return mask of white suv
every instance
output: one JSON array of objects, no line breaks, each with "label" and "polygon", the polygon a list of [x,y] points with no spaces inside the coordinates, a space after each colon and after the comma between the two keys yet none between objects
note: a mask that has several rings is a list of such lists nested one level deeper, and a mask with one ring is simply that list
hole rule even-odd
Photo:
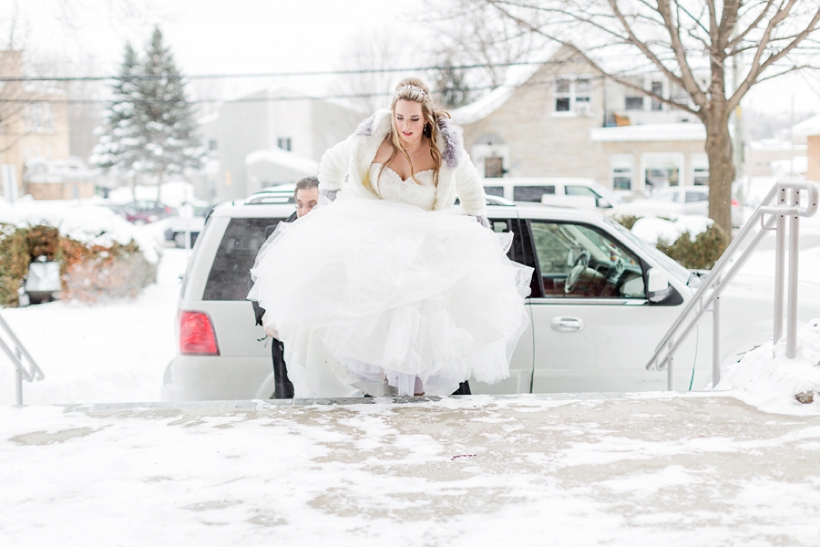
[{"label": "white suv", "polygon": [[[532,320],[513,356],[509,378],[491,386],[471,380],[472,393],[619,392],[666,389],[666,373],[644,369],[655,347],[693,293],[699,277],[640,240],[616,222],[595,211],[537,205],[516,205],[488,196],[488,215],[495,231],[515,233],[510,258],[536,268],[526,306]],[[250,285],[249,271],[268,229],[292,214],[293,205],[271,204],[259,196],[215,208],[196,244],[181,287],[178,324],[179,352],[165,370],[163,400],[198,400],[268,398],[274,393],[270,340],[255,322],[251,303],[245,299]],[[738,355],[771,338],[772,293],[747,287],[727,290],[721,300],[722,363],[737,361]],[[676,356],[676,390],[701,389],[709,384],[711,373],[711,320],[708,315]],[[800,320],[818,316],[817,299],[803,298]]]}]

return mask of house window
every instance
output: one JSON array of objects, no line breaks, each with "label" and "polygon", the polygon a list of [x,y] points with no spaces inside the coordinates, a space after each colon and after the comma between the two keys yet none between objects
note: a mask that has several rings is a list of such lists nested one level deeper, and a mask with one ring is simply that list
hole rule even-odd
[{"label": "house window", "polygon": [[[644,95],[637,89],[633,87],[625,87],[625,110],[644,110]],[[627,82],[641,89],[644,89],[643,78],[628,78]]]},{"label": "house window", "polygon": [[[652,93],[657,95],[663,97],[663,82],[651,82],[651,89]],[[663,102],[657,99],[653,98],[651,100],[651,110],[655,111],[659,111],[663,110]]]},{"label": "house window", "polygon": [[692,163],[693,165],[693,185],[706,186],[709,184],[709,170],[708,157],[704,154],[700,155],[693,155]]},{"label": "house window", "polygon": [[556,79],[554,93],[554,112],[559,113],[574,113],[580,115],[590,115],[592,108],[592,79],[586,76],[572,78],[564,77]]},{"label": "house window", "polygon": [[632,190],[634,171],[634,157],[631,155],[613,155],[610,160],[611,170],[611,179],[613,189],[622,190]]},{"label": "house window", "polygon": [[291,151],[291,138],[285,138],[279,137],[281,138],[277,138],[277,147],[283,150],[290,151]]},{"label": "house window", "polygon": [[571,81],[567,79],[557,79],[555,86],[555,112],[569,112],[571,103]]},{"label": "house window", "polygon": [[25,105],[25,131],[30,132],[53,132],[53,116],[51,103],[45,102],[37,102]]},{"label": "house window", "polygon": [[217,140],[215,139],[210,139],[208,142],[208,147],[209,151],[216,151],[217,149]]}]

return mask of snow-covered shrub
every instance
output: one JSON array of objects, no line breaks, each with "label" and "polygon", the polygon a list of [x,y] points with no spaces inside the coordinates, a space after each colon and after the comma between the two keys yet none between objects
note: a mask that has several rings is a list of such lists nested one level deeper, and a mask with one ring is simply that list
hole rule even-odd
[{"label": "snow-covered shrub", "polygon": [[636,236],[657,248],[687,268],[694,269],[711,269],[729,245],[730,241],[725,231],[708,218],[696,215],[687,215],[671,221],[655,217],[640,217],[628,216],[614,218],[633,232]]},{"label": "snow-covered shrub", "polygon": [[711,269],[719,259],[730,243],[729,238],[724,229],[713,223],[704,231],[692,238],[688,231],[683,234],[671,244],[663,240],[658,242],[657,248],[687,268],[692,269]]},{"label": "snow-covered shrub", "polygon": [[76,299],[92,303],[102,296],[136,296],[143,287],[155,282],[157,266],[146,259],[138,246],[133,240],[125,244],[112,240],[108,245],[85,243],[61,234],[58,228],[43,224],[22,227],[9,224],[0,224],[0,307],[14,307],[18,306],[18,291],[28,273],[29,264],[40,257],[59,263],[62,283],[61,299]]}]

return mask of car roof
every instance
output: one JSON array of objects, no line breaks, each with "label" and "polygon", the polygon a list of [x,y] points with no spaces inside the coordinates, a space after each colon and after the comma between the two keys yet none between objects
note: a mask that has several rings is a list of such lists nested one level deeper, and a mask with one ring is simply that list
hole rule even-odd
[{"label": "car roof", "polygon": [[[565,220],[579,220],[591,222],[600,221],[604,215],[598,211],[584,208],[576,208],[568,206],[550,205],[528,202],[512,202],[493,196],[487,196],[487,212],[489,217],[502,218],[509,216],[511,211],[515,211],[515,217],[526,218]],[[240,218],[284,218],[290,216],[295,210],[294,204],[285,204],[260,202],[254,203],[250,199],[225,202],[216,206],[211,215],[215,217]]]}]

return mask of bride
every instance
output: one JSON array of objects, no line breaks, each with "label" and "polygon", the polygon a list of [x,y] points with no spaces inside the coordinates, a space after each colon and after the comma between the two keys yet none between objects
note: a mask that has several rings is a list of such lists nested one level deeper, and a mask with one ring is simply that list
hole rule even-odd
[{"label": "bride", "polygon": [[[380,111],[361,124],[352,136],[327,151],[320,162],[320,192],[333,202],[290,224],[281,223],[260,251],[251,273],[255,283],[248,297],[266,309],[265,326],[285,343],[289,372],[297,397],[338,397],[360,395],[448,395],[470,377],[492,384],[508,376],[510,357],[529,320],[522,302],[528,293],[532,270],[506,258],[512,234],[494,234],[485,215],[485,195],[476,171],[463,147],[460,130],[451,124],[448,113],[434,110],[428,88],[418,78],[406,78],[398,84],[390,110]],[[453,206],[458,195],[460,207]]]}]

